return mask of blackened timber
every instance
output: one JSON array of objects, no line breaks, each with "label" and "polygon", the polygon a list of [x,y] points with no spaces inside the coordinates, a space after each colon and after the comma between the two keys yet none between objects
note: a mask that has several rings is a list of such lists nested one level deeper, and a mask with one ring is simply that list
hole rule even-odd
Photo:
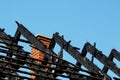
[{"label": "blackened timber", "polygon": [[[6,43],[11,44],[12,44],[13,41],[12,41],[11,37],[4,32],[4,31],[0,29],[0,37],[2,37],[1,40]],[[7,54],[7,56],[12,57],[12,55],[11,54]],[[11,48],[11,45],[7,45],[7,47]],[[2,38],[6,38],[7,39],[2,39]],[[5,59],[9,61],[11,60]],[[8,66],[11,67],[11,65]],[[10,39],[11,39],[11,40],[7,40]]]},{"label": "blackened timber", "polygon": [[112,53],[113,57],[120,61],[120,52],[116,51],[118,50],[113,49],[112,50],[111,55]]},{"label": "blackened timber", "polygon": [[[119,76],[120,76],[120,70],[116,65],[115,63],[110,60],[103,54],[102,53],[102,52],[96,49],[95,50],[96,54],[95,57],[106,66]],[[86,45],[86,51],[91,53],[93,56],[94,51],[94,47],[89,43],[84,44]]]},{"label": "blackened timber", "polygon": [[30,42],[26,40],[22,39],[19,39],[19,41],[30,44]]},{"label": "blackened timber", "polygon": [[[14,41],[12,37],[8,36],[5,32],[1,31],[1,28],[0,30],[0,40],[4,42],[5,44],[6,42],[7,47],[10,48],[10,43],[12,47],[12,49],[16,49],[16,50],[20,48],[20,47],[16,45],[18,44],[11,44],[15,42]],[[15,45],[15,46],[14,47],[14,45]]]},{"label": "blackened timber", "polygon": [[32,33],[21,24],[19,24],[19,30],[22,35],[32,44],[38,49],[41,51],[46,53],[46,57],[49,58],[49,56],[51,53],[51,51],[47,48],[46,48],[44,44],[37,39]]},{"label": "blackened timber", "polygon": [[[87,54],[87,50],[86,52],[85,48],[83,48],[81,54],[82,57],[85,57]],[[77,60],[76,66],[77,64],[80,68],[82,64],[81,65]],[[84,47],[86,47],[85,44]]]},{"label": "blackened timber", "polygon": [[[54,74],[49,72],[46,72],[39,69],[37,69],[37,67],[36,68],[34,67],[33,68],[28,66],[19,65],[20,64],[13,63],[8,61],[0,61],[0,62],[3,62],[8,64],[12,64],[12,65],[19,65],[20,67],[22,67],[22,68],[27,68],[27,69],[36,70],[40,72],[40,71],[44,73],[50,73],[50,74]],[[79,76],[86,76],[86,77],[90,77],[90,78],[96,78],[91,76],[87,76],[82,74],[79,74],[72,72],[63,69],[64,72],[66,72],[66,73],[74,74]],[[70,78],[68,76],[60,75],[60,74],[55,74],[62,77]],[[29,61],[29,62],[26,62],[28,64],[29,63],[29,64],[34,64]],[[10,58],[10,57],[5,57],[5,56],[3,56],[4,58]],[[38,65],[39,67],[43,65]],[[16,60],[16,59],[13,59],[13,60]],[[58,70],[57,68],[56,68]],[[12,59],[12,58],[11,58]],[[24,61],[24,60],[23,60]],[[37,64],[36,64],[37,65]],[[76,78],[75,79],[76,79]],[[97,78],[96,79],[97,79]]]},{"label": "blackened timber", "polygon": [[[72,69],[76,69],[76,66],[75,68],[73,67],[67,66],[65,63],[64,67],[63,65],[57,63],[49,62],[42,60],[35,59],[30,57],[31,56],[26,56],[22,54],[11,53],[13,54],[11,55],[17,56],[24,57],[22,58],[27,58],[27,61],[31,61],[31,59],[34,61],[38,61],[47,63],[59,66],[63,67],[71,68]],[[22,59],[15,59],[17,58],[13,59],[14,58],[9,57],[10,60],[11,58],[13,62],[14,59],[14,61],[18,60],[16,61],[22,61],[20,62],[28,63]],[[0,49],[0,52],[5,53],[9,53],[9,51],[8,50]],[[9,58],[7,57],[5,57],[0,55],[0,57],[5,58]],[[71,63],[67,63],[68,62],[67,61],[63,61],[65,62],[68,64],[72,64]],[[7,47],[1,46],[0,47],[4,48],[8,48]],[[41,67],[45,67],[49,68],[50,67],[44,66]],[[26,53],[25,51],[24,53]],[[21,52],[21,51],[20,50],[20,52]],[[27,53],[28,53],[28,52],[27,51]],[[81,69],[80,68],[80,70],[81,70]],[[83,70],[82,69],[82,71],[83,71]]]},{"label": "blackened timber", "polygon": [[3,29],[0,29],[0,38],[1,36],[0,40],[1,40],[6,43],[10,44],[12,40],[10,38],[6,33],[1,30]]},{"label": "blackened timber", "polygon": [[[17,45],[20,38],[21,34],[18,27],[16,32],[14,36],[14,44],[16,44]],[[18,56],[16,56],[16,59],[21,59],[26,60],[28,59]],[[15,62],[18,63],[22,65],[26,64],[25,63],[20,61]],[[14,66],[18,69],[21,67],[18,66]],[[22,48],[17,49],[20,50],[24,51],[22,49]],[[16,20],[17,25],[19,26],[19,24]],[[24,54],[23,51],[22,53],[18,53],[20,54]],[[27,56],[27,54],[24,55]],[[13,51],[13,50],[12,49],[12,51]]]},{"label": "blackened timber", "polygon": [[[114,57],[115,58],[120,61],[120,54],[117,50],[113,49],[112,50],[108,58],[109,60],[113,61]],[[106,66],[103,67],[103,72],[107,73],[107,72],[109,68]]]},{"label": "blackened timber", "polygon": [[[20,40],[21,33],[19,32],[19,28],[20,27],[18,27],[16,32],[14,36],[14,38],[17,45],[19,38]],[[19,26],[19,24],[16,20],[17,25]]]},{"label": "blackened timber", "polygon": [[[35,48],[39,49],[41,51],[45,52],[46,54],[45,54],[46,57],[49,58],[50,56],[53,56],[53,57],[59,58],[57,57],[53,51],[50,50],[50,49],[46,48],[46,46],[44,46],[44,44],[40,42],[33,34],[21,24],[18,23],[19,24],[18,27],[20,28],[18,29],[21,34],[22,35],[28,40],[29,42],[35,46]],[[55,45],[55,42],[53,41],[53,45]],[[63,61],[63,59],[58,58]],[[53,39],[54,40],[54,39]]]},{"label": "blackened timber", "polygon": [[[47,78],[53,80],[57,80],[57,79],[50,77],[46,76],[42,76],[39,74],[35,74],[27,72],[21,70],[17,70],[13,68],[9,68],[5,66],[1,65],[0,64],[0,68],[4,68],[8,70],[16,71],[22,73],[30,75],[41,76],[39,77]],[[8,73],[10,73],[9,71]],[[3,71],[3,73],[4,73],[4,72]]]},{"label": "blackened timber", "polygon": [[[104,73],[95,64],[91,63],[91,61],[89,61],[86,57],[81,56],[81,53],[75,49],[73,48],[73,46],[69,44],[67,44],[67,41],[64,40],[63,38],[58,35],[56,32],[53,36],[56,43],[58,43],[62,47],[64,46],[64,48],[72,57],[75,58],[78,62],[86,67],[89,70],[94,72],[98,72],[98,73],[100,72],[101,73],[107,78],[106,80],[111,80],[111,78],[107,74]],[[66,44],[67,44],[67,45]],[[65,45],[65,46],[64,45]]]},{"label": "blackened timber", "polygon": [[[50,55],[54,55],[52,51],[49,49],[40,41],[26,28],[21,24],[19,24],[18,27],[19,27],[19,31],[31,44],[35,46],[35,48],[43,52],[44,53],[46,58],[49,59],[50,59]],[[34,72],[37,74],[37,71]]]},{"label": "blackened timber", "polygon": [[[0,37],[3,37],[1,38],[0,38],[2,41],[8,44],[11,44],[11,46],[9,45],[6,46],[9,48],[11,48],[12,51],[10,51],[11,53],[15,51],[13,49],[22,51],[23,52],[24,52],[20,47],[16,46],[12,46],[12,44],[15,45],[13,44],[14,42],[13,38],[9,36],[4,32],[0,29]],[[20,62],[16,62],[16,63],[24,65],[25,63]],[[27,59],[21,57],[17,57],[15,58],[19,58],[25,60]],[[17,69],[21,67],[17,66],[15,68]],[[10,52],[8,55],[9,56],[11,56]],[[20,54],[24,54],[26,53],[22,53]],[[3,38],[5,39],[2,39]],[[17,44],[16,43],[16,45],[17,45]]]},{"label": "blackened timber", "polygon": [[[113,49],[108,57],[109,60],[113,61],[114,56],[113,55]],[[106,66],[103,67],[103,72],[107,73],[109,68]]]},{"label": "blackened timber", "polygon": [[91,61],[93,63],[94,60],[94,56],[96,52],[95,53],[96,43],[94,43],[94,50]]},{"label": "blackened timber", "polygon": [[[24,79],[31,80],[35,80],[27,77],[20,76],[15,74],[13,74],[6,72],[2,72],[2,74],[7,75],[14,77],[20,78],[17,80],[26,80]],[[0,79],[1,80],[6,80],[4,79]],[[13,79],[12,78],[12,80],[13,80]],[[15,80],[16,80],[16,79],[15,78]]]},{"label": "blackened timber", "polygon": [[[18,45],[14,44],[4,43],[6,42],[0,41],[1,44],[9,45],[14,46],[21,48],[23,48],[23,46]],[[9,48],[8,46],[7,48]]]}]

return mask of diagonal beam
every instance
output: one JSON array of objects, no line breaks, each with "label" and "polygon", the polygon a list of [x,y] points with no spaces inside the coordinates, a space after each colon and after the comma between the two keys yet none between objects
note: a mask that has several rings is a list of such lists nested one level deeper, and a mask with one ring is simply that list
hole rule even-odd
[{"label": "diagonal beam", "polygon": [[84,44],[86,45],[86,49],[88,53],[89,51],[93,56],[94,53],[94,49],[95,51],[96,52],[95,57],[107,67],[113,71],[113,72],[119,76],[120,76],[120,70],[116,65],[116,64],[107,58],[102,52],[95,48],[95,49],[94,48],[90,43],[88,43]]},{"label": "diagonal beam", "polygon": [[56,33],[53,35],[55,42],[56,40],[56,44],[57,43],[62,47],[74,58],[81,64],[85,66],[88,70],[95,72],[98,72],[99,74],[99,72],[103,74],[107,79],[105,80],[111,80],[111,78],[106,74],[101,71],[95,64],[91,63],[91,61],[90,61],[85,57],[81,56],[81,54],[78,50],[74,49],[74,47],[72,45],[68,44],[68,42],[63,39],[63,38],[58,35],[58,33]]},{"label": "diagonal beam", "polygon": [[[18,28],[19,26],[19,31],[29,42],[35,46],[35,48],[36,48],[45,53],[47,55],[45,56],[49,58],[51,53],[51,50],[47,48],[46,47],[43,43],[38,40],[30,31],[21,24],[19,24]],[[54,54],[53,53],[53,55],[54,55]]]},{"label": "diagonal beam", "polygon": [[[112,50],[108,58],[110,61],[113,61],[114,57],[115,58],[120,61],[120,54],[117,50],[113,49]],[[107,73],[107,72],[109,68],[106,66],[103,67],[103,72]]]},{"label": "diagonal beam", "polygon": [[113,57],[120,61],[120,52],[116,51],[118,50],[112,49],[111,54],[113,54]]}]

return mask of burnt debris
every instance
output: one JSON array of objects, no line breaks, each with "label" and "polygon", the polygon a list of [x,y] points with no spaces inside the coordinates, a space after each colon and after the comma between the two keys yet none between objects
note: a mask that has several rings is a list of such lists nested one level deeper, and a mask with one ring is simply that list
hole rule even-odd
[{"label": "burnt debris", "polygon": [[[23,25],[16,22],[18,26],[14,36],[13,37],[5,33],[4,29],[1,29],[0,27],[0,79],[3,80],[61,80],[64,78],[66,78],[70,80],[110,80],[114,79],[116,80],[120,80],[120,69],[116,64],[118,63],[113,62],[113,60],[114,58],[120,61],[120,52],[116,51],[118,50],[113,49],[108,57],[96,48],[96,43],[93,45],[92,46],[89,42],[85,43],[85,44],[81,52],[79,52],[79,48],[75,47],[70,44],[71,41],[66,41],[63,36],[60,36],[59,33],[54,33],[52,38],[48,38],[40,35],[39,41],[27,28],[26,29]],[[68,53],[77,61],[76,64],[71,63],[71,62],[64,59],[63,56],[64,52],[62,51],[64,50]],[[37,53],[34,55],[33,56],[31,51],[25,49],[21,44],[24,44],[29,45],[30,50],[32,47],[35,51],[32,52],[35,53],[33,52]],[[98,59],[104,66],[103,69],[100,69],[98,65],[94,63],[94,58]],[[112,77],[107,73],[108,71],[109,70],[110,70],[119,77]],[[60,46],[60,51],[58,51],[58,55],[54,50],[56,44]],[[87,53],[90,53],[92,56],[92,60],[91,60],[86,57]],[[82,69],[81,66],[84,66],[87,70]],[[21,37],[21,36],[25,38],[23,40]],[[46,41],[50,43],[49,44],[47,43],[46,42]],[[41,56],[38,58],[36,57]],[[83,71],[84,73],[84,74],[82,73]]]}]

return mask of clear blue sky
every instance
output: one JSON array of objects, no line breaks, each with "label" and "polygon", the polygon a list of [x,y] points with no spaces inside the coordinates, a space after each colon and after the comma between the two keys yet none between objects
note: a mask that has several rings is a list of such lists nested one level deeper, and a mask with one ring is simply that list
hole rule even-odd
[{"label": "clear blue sky", "polygon": [[[1,0],[0,3],[0,27],[5,28],[6,32],[12,35],[14,35],[15,32],[17,28],[15,21],[17,21],[21,23],[26,27],[34,34],[40,34],[52,37],[53,32],[54,33],[59,31],[60,35],[64,35],[66,40],[72,40],[71,44],[78,47],[82,49],[83,45],[88,41],[92,44],[96,41],[97,45],[96,47],[100,50],[103,51],[104,54],[108,56],[112,48],[113,49],[114,48],[120,51],[120,0],[30,0]],[[120,63],[118,60],[118,65],[120,69]],[[68,60],[71,59],[65,55],[66,56]],[[113,76],[112,73],[111,76]]]}]

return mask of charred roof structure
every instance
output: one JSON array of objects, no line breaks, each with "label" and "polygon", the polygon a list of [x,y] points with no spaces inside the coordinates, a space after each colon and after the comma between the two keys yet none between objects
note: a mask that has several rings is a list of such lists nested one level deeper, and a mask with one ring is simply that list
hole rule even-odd
[{"label": "charred roof structure", "polygon": [[[60,36],[59,33],[54,33],[51,39],[44,36],[38,35],[37,37],[33,35],[30,31],[21,24],[20,24],[17,22],[18,27],[14,36],[13,37],[5,33],[4,29],[1,29],[0,27],[0,79],[3,80],[63,80],[63,78],[65,78],[69,80],[112,80],[112,79],[116,80],[120,80],[120,65],[118,66],[116,65],[118,64],[113,61],[114,58],[120,61],[120,52],[116,51],[118,50],[113,49],[108,57],[101,52],[103,51],[99,51],[96,47],[96,44],[92,45],[89,42],[85,43],[85,44],[81,52],[79,52],[79,48],[75,47],[70,44],[71,41],[66,41],[63,36]],[[77,62],[74,64],[69,61],[65,60],[63,57],[63,50],[64,50],[74,58]],[[98,65],[94,63],[93,64],[94,59],[95,58],[100,61],[103,65],[104,66],[103,69],[100,69]],[[109,69],[110,70],[112,71],[112,72],[118,76],[119,77],[112,77],[107,73]],[[60,46],[60,51],[57,53],[55,53],[54,49],[56,45],[56,44]],[[24,49],[25,45],[23,46],[20,45],[23,44],[28,44],[31,49],[31,51],[30,51]],[[92,55],[92,59],[91,60],[86,57],[87,53],[89,53]],[[84,66],[87,70],[81,68],[83,67],[80,66]],[[21,36],[25,38],[23,40],[21,37]],[[82,73],[83,71],[84,73],[84,74]]]}]

